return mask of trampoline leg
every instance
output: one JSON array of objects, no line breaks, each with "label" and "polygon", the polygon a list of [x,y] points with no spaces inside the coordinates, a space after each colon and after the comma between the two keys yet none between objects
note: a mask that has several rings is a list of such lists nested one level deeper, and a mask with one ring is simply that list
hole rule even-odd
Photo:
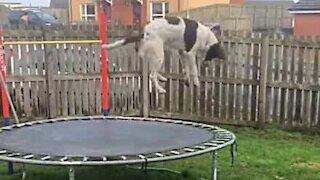
[{"label": "trampoline leg", "polygon": [[142,171],[144,172],[145,180],[148,180],[148,163],[146,162],[142,164]]},{"label": "trampoline leg", "polygon": [[8,174],[11,175],[12,175],[14,171],[13,164],[12,162],[8,162]]},{"label": "trampoline leg", "polygon": [[213,151],[212,158],[212,178],[213,180],[217,180],[217,171],[218,167],[216,166],[218,166],[217,157],[217,151]]},{"label": "trampoline leg", "polygon": [[25,164],[21,165],[23,166],[22,169],[22,180],[26,179],[26,175],[27,176]]},{"label": "trampoline leg", "polygon": [[69,180],[75,180],[75,172],[73,167],[69,168]]}]

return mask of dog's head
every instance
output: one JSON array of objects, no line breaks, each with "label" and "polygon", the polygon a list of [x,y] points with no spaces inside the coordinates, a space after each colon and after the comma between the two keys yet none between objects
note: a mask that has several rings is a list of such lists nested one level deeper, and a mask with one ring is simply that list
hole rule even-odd
[{"label": "dog's head", "polygon": [[205,60],[208,61],[213,59],[216,58],[223,60],[227,59],[226,58],[226,55],[225,50],[220,43],[222,34],[221,25],[217,23],[215,23],[210,27],[210,31],[211,30],[218,41],[216,44],[211,45],[208,49],[207,53],[206,54]]},{"label": "dog's head", "polygon": [[216,44],[210,46],[206,54],[205,61],[208,61],[213,59],[216,58],[223,60],[227,59],[226,58],[226,54],[224,49],[220,43],[216,43]]}]

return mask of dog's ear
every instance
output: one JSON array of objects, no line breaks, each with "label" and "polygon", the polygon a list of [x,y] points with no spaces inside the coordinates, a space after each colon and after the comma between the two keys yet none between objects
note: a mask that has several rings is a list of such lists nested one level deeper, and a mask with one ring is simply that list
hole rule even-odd
[{"label": "dog's ear", "polygon": [[221,25],[218,23],[214,23],[210,28],[210,29],[215,35],[219,37],[222,36],[222,32]]}]

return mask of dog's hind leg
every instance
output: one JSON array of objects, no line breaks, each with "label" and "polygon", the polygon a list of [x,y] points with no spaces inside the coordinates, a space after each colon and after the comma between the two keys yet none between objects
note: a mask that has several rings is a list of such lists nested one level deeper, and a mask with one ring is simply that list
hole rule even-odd
[{"label": "dog's hind leg", "polygon": [[167,79],[163,77],[159,72],[162,66],[164,59],[164,55],[163,46],[163,42],[156,38],[155,38],[148,40],[144,41],[143,47],[141,48],[141,52],[139,52],[139,56],[143,57],[144,60],[148,60],[149,61],[150,69],[150,78],[154,85],[156,89],[159,93],[166,93],[166,90],[159,84],[159,80],[163,80]]},{"label": "dog's hind leg", "polygon": [[159,93],[166,93],[166,90],[159,84],[159,80],[164,81],[166,81],[166,78],[162,76],[159,72],[161,68],[164,61],[164,54],[163,50],[160,49],[162,48],[157,48],[157,50],[154,54],[154,57],[151,69],[150,68],[151,72],[155,85],[155,86]]},{"label": "dog's hind leg", "polygon": [[179,51],[180,56],[181,58],[180,57],[180,62],[182,66],[182,68],[183,78],[186,86],[189,86],[190,84],[190,72],[187,60],[188,56],[187,53],[183,52],[184,51]]},{"label": "dog's hind leg", "polygon": [[166,93],[166,90],[159,84],[159,80],[161,80],[160,76],[162,77],[165,78],[161,75],[160,75],[159,70],[161,69],[161,67],[163,60],[158,58],[156,59],[154,59],[150,62],[152,62],[150,65],[150,77],[155,86],[155,87],[159,93]]}]

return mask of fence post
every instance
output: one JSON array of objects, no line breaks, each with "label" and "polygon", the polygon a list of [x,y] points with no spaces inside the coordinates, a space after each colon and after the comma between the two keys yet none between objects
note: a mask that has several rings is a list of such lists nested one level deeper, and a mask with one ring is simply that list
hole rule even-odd
[{"label": "fence post", "polygon": [[[49,118],[53,118],[56,117],[57,113],[56,98],[54,87],[55,87],[54,72],[54,62],[55,60],[53,56],[54,56],[54,46],[49,44],[45,44],[44,46],[45,56],[45,73],[47,93],[47,110]],[[43,30],[43,33],[44,41],[48,40],[52,40],[52,36],[49,32],[45,33],[45,30]]]},{"label": "fence post", "polygon": [[149,84],[149,79],[148,66],[148,62],[143,60],[142,58],[138,58],[140,59],[141,67],[141,79],[142,83],[141,87],[140,96],[142,98],[141,115],[143,117],[147,117],[149,116],[150,102]]},{"label": "fence post", "polygon": [[269,40],[268,36],[266,36],[262,38],[261,60],[260,64],[259,85],[259,89],[258,108],[259,113],[258,120],[258,124],[259,128],[263,128],[266,116],[266,100],[267,80],[268,63],[269,47]]}]

